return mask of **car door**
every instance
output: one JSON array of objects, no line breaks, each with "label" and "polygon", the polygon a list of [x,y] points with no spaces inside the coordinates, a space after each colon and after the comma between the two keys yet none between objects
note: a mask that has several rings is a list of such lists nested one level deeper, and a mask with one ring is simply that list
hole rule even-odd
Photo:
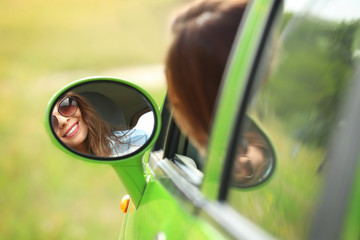
[{"label": "car door", "polygon": [[[217,158],[219,153],[210,149],[208,159],[204,159],[200,156],[187,138],[181,134],[166,107],[163,107],[163,119],[162,134],[161,132],[158,142],[155,146],[147,164],[149,180],[139,207],[131,213],[127,213],[126,232],[122,237],[140,239],[161,236],[170,239],[213,239],[234,238],[271,239],[271,236],[266,233],[232,209],[224,205],[217,199],[207,194],[206,189],[210,184],[213,192],[220,190],[213,186],[222,183],[215,177],[221,175],[223,167],[221,164],[215,167],[214,175],[211,171],[211,161],[207,162],[212,157],[224,161],[221,157]],[[257,50],[258,44],[252,44],[252,37],[256,39],[260,38],[268,20],[272,18],[273,13],[278,7],[274,2],[262,1],[254,1],[253,6],[249,7],[248,16],[250,23],[255,28],[247,32],[244,40],[252,45],[247,53],[251,60]],[[237,111],[236,107],[224,115],[227,119],[234,118]],[[238,90],[242,92],[245,80],[236,85]],[[220,98],[227,97],[224,93]],[[241,26],[239,32],[243,31]],[[245,65],[249,66],[250,62]]]}]

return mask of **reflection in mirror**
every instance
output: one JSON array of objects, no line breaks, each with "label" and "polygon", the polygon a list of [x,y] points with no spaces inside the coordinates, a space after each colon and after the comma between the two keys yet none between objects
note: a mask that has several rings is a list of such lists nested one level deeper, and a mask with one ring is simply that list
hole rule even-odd
[{"label": "reflection in mirror", "polygon": [[151,104],[142,93],[134,88],[119,82],[105,81],[94,81],[80,84],[63,93],[53,104],[50,119],[53,132],[61,143],[74,152],[84,154],[91,157],[110,158],[115,158],[127,155],[133,153],[146,144],[150,139],[153,133],[155,126],[155,115]]},{"label": "reflection in mirror", "polygon": [[247,117],[245,126],[238,140],[238,145],[233,167],[232,178],[232,185],[241,188],[252,187],[264,182],[270,177],[274,170],[275,166],[275,155],[271,143],[263,132],[251,119]]}]

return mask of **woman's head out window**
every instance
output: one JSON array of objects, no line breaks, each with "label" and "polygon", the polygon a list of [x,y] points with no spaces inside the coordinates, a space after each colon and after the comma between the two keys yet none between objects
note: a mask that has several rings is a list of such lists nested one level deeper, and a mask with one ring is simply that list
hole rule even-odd
[{"label": "woman's head out window", "polygon": [[180,10],[175,17],[172,26],[173,40],[168,52],[166,60],[166,74],[169,100],[173,108],[175,120],[182,130],[195,144],[202,154],[205,154],[207,145],[214,107],[220,84],[227,60],[241,19],[248,1],[220,0],[215,0],[205,1],[201,0],[192,2]]}]

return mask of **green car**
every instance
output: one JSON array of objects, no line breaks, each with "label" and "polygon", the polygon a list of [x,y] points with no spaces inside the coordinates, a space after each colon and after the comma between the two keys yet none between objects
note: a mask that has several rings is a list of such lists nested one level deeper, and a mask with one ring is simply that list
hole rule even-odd
[{"label": "green car", "polygon": [[[240,26],[224,78],[213,122],[208,150],[205,158],[200,155],[190,141],[181,132],[174,121],[166,97],[160,110],[150,95],[138,86],[120,79],[108,77],[91,77],[76,81],[57,92],[50,101],[46,113],[46,128],[55,144],[66,152],[83,160],[111,165],[117,173],[128,193],[121,205],[125,215],[119,239],[360,239],[360,45],[360,2],[356,0],[306,1],[253,0],[249,5]],[[74,120],[81,109],[82,119],[87,117],[81,101],[82,97],[86,99],[111,131],[107,137],[111,144],[111,153],[98,154],[93,150],[85,151],[72,145],[71,139],[79,137],[84,129],[82,120]],[[261,143],[261,168],[251,159],[240,165],[241,151],[250,149],[252,145],[248,134],[255,134]]]}]

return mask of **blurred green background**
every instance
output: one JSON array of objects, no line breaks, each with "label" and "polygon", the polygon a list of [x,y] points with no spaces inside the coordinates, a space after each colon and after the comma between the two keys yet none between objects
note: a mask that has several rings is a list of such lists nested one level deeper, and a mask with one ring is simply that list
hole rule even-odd
[{"label": "blurred green background", "polygon": [[126,193],[120,181],[111,167],[83,162],[67,155],[52,144],[44,129],[45,109],[50,98],[58,89],[73,81],[84,77],[104,75],[122,78],[137,83],[150,92],[159,104],[165,90],[162,64],[169,39],[168,27],[172,12],[183,2],[179,0],[57,0],[53,1],[39,0],[2,0],[0,10],[0,165],[0,239],[117,239],[123,217],[119,204],[122,197]]}]

